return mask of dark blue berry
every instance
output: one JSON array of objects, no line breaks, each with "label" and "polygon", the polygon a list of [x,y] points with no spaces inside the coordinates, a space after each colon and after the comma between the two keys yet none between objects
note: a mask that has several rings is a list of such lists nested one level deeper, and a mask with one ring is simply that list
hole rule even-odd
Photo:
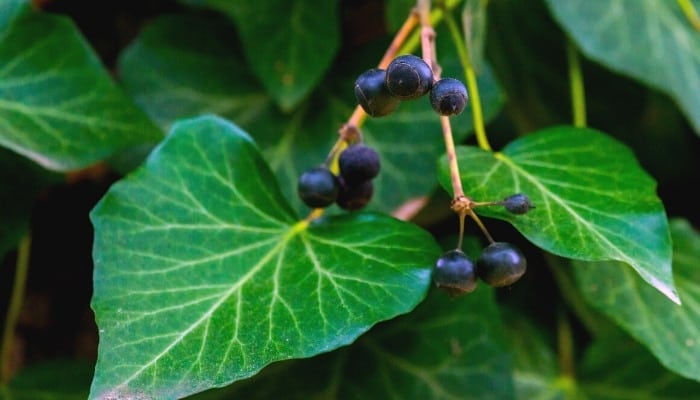
[{"label": "dark blue berry", "polygon": [[337,178],[325,167],[320,166],[312,168],[304,172],[300,177],[298,183],[298,193],[303,202],[308,206],[314,208],[323,208],[328,206],[335,202],[339,191],[339,186]]},{"label": "dark blue berry", "polygon": [[508,197],[503,200],[503,206],[510,212],[514,214],[524,214],[531,210],[531,209],[536,207],[530,202],[530,198],[526,195],[521,193],[517,193]]},{"label": "dark blue berry", "polygon": [[379,117],[387,115],[394,111],[398,107],[400,100],[392,95],[388,90],[385,84],[386,76],[386,70],[376,68],[363,72],[356,80],[354,90],[356,99],[358,103],[368,115],[375,117]]},{"label": "dark blue berry", "polygon": [[477,283],[477,277],[474,262],[460,250],[450,250],[442,255],[437,261],[433,273],[433,280],[437,287],[448,292],[452,296],[457,296],[472,292],[476,289]]},{"label": "dark blue berry", "polygon": [[352,211],[362,209],[368,204],[372,197],[374,189],[373,181],[369,180],[351,185],[344,183],[341,177],[340,182],[340,189],[335,203],[341,208],[345,210]]},{"label": "dark blue berry", "polygon": [[380,169],[380,159],[378,153],[372,148],[363,144],[354,144],[346,148],[339,156],[339,165],[340,175],[343,177],[345,184],[352,185],[375,178],[378,174]]},{"label": "dark blue berry", "polygon": [[439,114],[445,116],[458,115],[463,111],[467,103],[468,97],[466,88],[462,82],[453,78],[443,78],[435,82],[431,90],[430,99],[433,109]]},{"label": "dark blue berry", "polygon": [[431,67],[421,58],[411,54],[396,57],[387,67],[386,71],[386,85],[390,93],[399,98],[404,99],[413,99],[422,96],[428,92],[433,84],[433,73]]},{"label": "dark blue berry", "polygon": [[526,272],[527,264],[526,259],[522,252],[512,244],[505,242],[494,242],[485,248],[477,260],[477,273],[480,279],[492,286],[497,287],[501,287],[510,285],[517,281]]}]

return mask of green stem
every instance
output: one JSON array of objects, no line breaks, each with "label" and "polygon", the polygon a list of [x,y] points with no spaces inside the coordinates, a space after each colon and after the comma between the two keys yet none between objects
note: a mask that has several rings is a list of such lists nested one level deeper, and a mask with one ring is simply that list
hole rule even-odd
[{"label": "green stem", "polygon": [[586,115],[585,90],[584,89],[583,76],[581,71],[581,67],[577,49],[571,40],[568,40],[566,48],[569,72],[570,88],[571,92],[572,106],[573,122],[576,127],[583,127],[587,126]]},{"label": "green stem", "polygon": [[450,13],[445,12],[445,21],[450,32],[457,50],[464,72],[471,98],[474,127],[478,146],[484,150],[491,151],[491,147],[488,141],[485,129],[479,92],[474,68],[468,53],[466,44],[454,18]]},{"label": "green stem", "polygon": [[575,379],[575,367],[574,350],[572,330],[568,317],[562,307],[559,307],[557,311],[557,333],[558,355],[560,370],[560,374],[565,377],[571,379]]},{"label": "green stem", "polygon": [[18,247],[16,265],[15,277],[5,323],[0,351],[0,383],[7,383],[10,379],[10,362],[13,339],[18,316],[24,299],[25,289],[29,263],[29,256],[31,248],[31,237],[28,233],[20,242]]},{"label": "green stem", "polygon": [[700,17],[697,12],[692,3],[691,0],[677,0],[680,7],[688,20],[696,31],[700,32]]},{"label": "green stem", "polygon": [[599,322],[600,318],[597,314],[583,299],[572,278],[565,270],[566,266],[556,256],[545,253],[546,263],[550,270],[558,287],[564,301],[581,321],[581,322],[593,336],[599,336],[604,330],[604,326]]}]

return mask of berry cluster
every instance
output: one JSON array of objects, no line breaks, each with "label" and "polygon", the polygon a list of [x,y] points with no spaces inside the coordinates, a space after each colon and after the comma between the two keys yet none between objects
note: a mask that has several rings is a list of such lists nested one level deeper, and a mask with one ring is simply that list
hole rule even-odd
[{"label": "berry cluster", "polygon": [[335,203],[341,208],[347,210],[358,210],[366,206],[371,199],[374,191],[373,179],[379,174],[380,166],[380,159],[378,153],[372,148],[361,143],[356,143],[349,146],[340,153],[338,160],[339,174],[335,175],[324,165],[318,166],[305,171],[300,177],[298,183],[298,193],[303,202],[308,206],[314,208],[325,208]]},{"label": "berry cluster", "polygon": [[430,101],[433,108],[438,114],[445,116],[461,114],[466,105],[468,97],[466,88],[462,82],[453,78],[443,78],[435,81],[431,67],[421,58],[411,54],[397,56],[385,69],[375,68],[365,71],[356,80],[354,89],[357,102],[367,114],[373,117],[381,117],[389,114],[395,110],[402,100],[416,99],[430,92]]},{"label": "berry cluster", "polygon": [[[527,265],[526,259],[522,252],[513,244],[506,242],[498,242],[492,241],[489,245],[483,249],[477,260],[473,261],[460,249],[448,250],[437,260],[433,274],[433,280],[437,287],[444,290],[452,296],[457,296],[472,292],[476,289],[477,278],[494,287],[502,287],[511,285],[521,278],[526,271]],[[525,214],[534,207],[526,195],[518,193],[497,202],[483,203],[476,205],[501,205],[508,211],[514,214]]]}]

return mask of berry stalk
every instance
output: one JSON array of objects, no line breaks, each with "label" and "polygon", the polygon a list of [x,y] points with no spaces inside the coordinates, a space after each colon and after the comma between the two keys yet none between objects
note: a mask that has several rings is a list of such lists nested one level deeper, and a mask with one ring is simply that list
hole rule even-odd
[{"label": "berry stalk", "polygon": [[475,70],[467,51],[467,46],[460,33],[456,23],[451,13],[445,12],[445,21],[450,32],[463,68],[469,91],[472,101],[472,113],[477,143],[479,147],[490,152],[492,150],[487,138],[483,116]]},{"label": "berry stalk", "polygon": [[12,287],[12,291],[5,322],[0,350],[0,384],[8,383],[11,377],[10,365],[10,358],[13,339],[18,316],[23,302],[29,265],[29,257],[31,250],[31,237],[28,233],[21,241],[18,247],[14,282]]}]

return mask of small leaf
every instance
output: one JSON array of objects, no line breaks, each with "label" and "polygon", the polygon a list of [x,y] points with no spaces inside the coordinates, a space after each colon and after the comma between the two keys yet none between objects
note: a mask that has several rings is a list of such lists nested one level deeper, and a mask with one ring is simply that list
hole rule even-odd
[{"label": "small leaf", "polygon": [[27,157],[49,169],[62,171],[78,169],[104,159],[123,149],[140,143],[157,141],[162,135],[116,86],[102,66],[96,55],[69,19],[46,13],[26,11],[11,21],[0,36],[0,99],[0,145]]},{"label": "small leaf", "polygon": [[670,95],[679,105],[695,128],[700,135],[700,55],[700,36],[683,14],[677,2],[660,0],[618,0],[604,1],[566,0],[546,0],[554,17],[575,40],[586,55],[618,72],[628,75]]},{"label": "small leaf", "polygon": [[453,299],[438,290],[432,290],[425,301],[409,314],[378,325],[349,347],[309,359],[283,363],[272,366],[251,379],[239,382],[227,388],[203,394],[192,399],[206,400],[238,398],[245,399],[308,399],[323,398],[346,399],[510,399],[514,398],[511,363],[504,336],[505,329],[500,319],[492,288],[482,287],[465,297]]},{"label": "small leaf", "polygon": [[[531,134],[511,142],[498,154],[471,147],[459,147],[457,154],[464,191],[476,201],[500,200],[512,194],[521,192],[527,194],[536,208],[525,215],[513,215],[499,207],[482,207],[475,209],[478,213],[510,222],[526,237],[541,248],[563,257],[591,261],[618,260],[631,265],[646,281],[675,302],[679,302],[671,271],[671,244],[668,223],[663,205],[655,193],[656,183],[641,168],[628,148],[611,138],[595,130],[562,126],[551,128]],[[451,191],[447,162],[445,156],[440,161],[441,170],[440,177],[443,187]]]},{"label": "small leaf", "polygon": [[208,6],[223,12],[235,21],[249,65],[268,92],[284,111],[290,111],[314,89],[330,66],[340,44],[338,0],[331,0],[319,2],[263,0],[252,2],[224,2],[213,0],[182,0],[186,3]]},{"label": "small leaf", "polygon": [[95,228],[94,258],[95,262],[93,307],[100,332],[99,354],[91,396],[126,396],[138,393],[158,398],[178,398],[253,375],[272,361],[312,356],[350,343],[376,323],[411,310],[424,296],[429,283],[431,268],[439,249],[430,234],[410,224],[376,214],[353,214],[323,218],[314,222],[300,221],[287,203],[252,140],[236,126],[216,117],[203,117],[176,123],[166,140],[152,152],[144,166],[111,188],[90,215]]},{"label": "small leaf", "polygon": [[672,239],[674,244],[673,265],[674,277],[683,306],[669,303],[663,296],[646,285],[627,269],[613,263],[592,263],[578,266],[575,270],[578,283],[587,301],[612,319],[650,349],[663,365],[682,376],[700,381],[700,274],[696,260],[700,259],[700,236],[685,220],[674,220],[671,224]]}]

